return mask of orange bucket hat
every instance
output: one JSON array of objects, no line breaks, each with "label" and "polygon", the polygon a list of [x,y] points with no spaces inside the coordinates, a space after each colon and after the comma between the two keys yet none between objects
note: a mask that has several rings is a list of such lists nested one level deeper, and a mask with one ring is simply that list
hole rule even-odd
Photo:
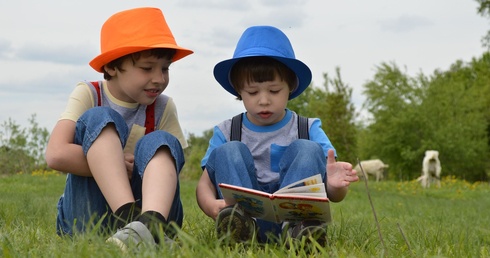
[{"label": "orange bucket hat", "polygon": [[157,8],[149,7],[143,7],[122,11],[111,16],[102,26],[100,44],[101,50],[101,54],[96,57],[89,63],[92,68],[99,72],[103,72],[103,66],[116,59],[125,55],[153,48],[164,48],[175,49],[176,53],[172,60],[174,62],[194,52],[178,46],[161,10]]}]

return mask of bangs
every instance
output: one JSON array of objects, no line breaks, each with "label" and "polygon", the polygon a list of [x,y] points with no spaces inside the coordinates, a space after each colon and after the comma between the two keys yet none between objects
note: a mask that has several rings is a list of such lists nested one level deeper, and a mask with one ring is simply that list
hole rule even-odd
[{"label": "bangs", "polygon": [[230,82],[238,93],[243,87],[245,83],[249,83],[256,82],[260,83],[275,80],[277,75],[280,80],[285,81],[291,90],[296,86],[296,74],[284,64],[270,57],[248,57],[240,60],[233,66],[230,72]]}]

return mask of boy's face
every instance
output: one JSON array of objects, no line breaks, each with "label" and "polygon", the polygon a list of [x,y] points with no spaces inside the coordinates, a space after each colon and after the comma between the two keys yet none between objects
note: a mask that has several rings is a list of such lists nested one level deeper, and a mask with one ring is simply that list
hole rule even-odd
[{"label": "boy's face", "polygon": [[148,55],[142,55],[134,64],[132,59],[128,58],[123,62],[121,71],[117,68],[111,69],[107,72],[114,77],[108,81],[109,89],[113,96],[122,101],[133,103],[137,103],[145,105],[151,105],[156,99],[166,88],[169,82],[169,67],[171,63],[171,60],[164,58],[158,58]]},{"label": "boy's face", "polygon": [[273,81],[245,83],[243,89],[238,93],[241,95],[245,108],[247,111],[247,117],[254,125],[265,126],[274,124],[280,121],[284,117],[289,95],[289,88],[287,83],[279,79],[277,75]]}]

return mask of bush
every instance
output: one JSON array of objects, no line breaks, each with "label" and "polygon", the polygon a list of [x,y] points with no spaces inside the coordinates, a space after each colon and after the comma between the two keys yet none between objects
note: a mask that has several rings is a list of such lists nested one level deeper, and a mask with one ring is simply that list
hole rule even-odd
[{"label": "bush", "polygon": [[30,173],[35,170],[40,169],[46,169],[46,164],[44,155],[46,146],[49,136],[49,134],[46,128],[40,128],[36,120],[36,116],[34,113],[29,120],[29,128],[23,128],[10,118],[2,123],[0,126],[0,175],[9,175],[17,173]]}]

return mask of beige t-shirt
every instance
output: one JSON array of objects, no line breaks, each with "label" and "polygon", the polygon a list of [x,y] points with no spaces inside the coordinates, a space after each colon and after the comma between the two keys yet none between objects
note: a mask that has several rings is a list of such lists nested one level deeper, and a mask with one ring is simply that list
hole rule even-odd
[{"label": "beige t-shirt", "polygon": [[[64,112],[60,116],[59,120],[67,119],[76,122],[83,113],[89,109],[95,106],[93,91],[90,87],[94,87],[84,82],[79,82],[71,94],[69,98],[67,106]],[[158,130],[167,131],[178,139],[184,149],[188,146],[188,145],[178,120],[178,116],[175,104],[172,98],[168,97],[168,100],[165,106],[165,108],[156,128]],[[134,149],[138,140],[145,135],[145,127],[137,124],[132,124],[130,127],[130,133],[125,147],[124,152],[129,153],[134,153]],[[103,81],[101,91],[102,97],[118,107],[118,109],[123,109],[134,110],[138,108],[140,104],[124,102],[117,99],[108,90],[106,81]],[[110,106],[109,103],[103,102],[103,106]],[[159,114],[156,110],[154,114]]]}]

